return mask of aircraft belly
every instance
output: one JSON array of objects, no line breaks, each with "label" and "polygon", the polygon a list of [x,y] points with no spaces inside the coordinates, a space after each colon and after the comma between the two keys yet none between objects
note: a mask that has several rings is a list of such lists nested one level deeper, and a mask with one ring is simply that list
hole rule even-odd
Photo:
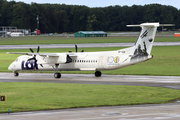
[{"label": "aircraft belly", "polygon": [[59,66],[59,70],[71,71],[78,70],[87,71],[91,70],[95,70],[97,68],[94,66],[98,66],[96,64],[98,63],[70,63],[68,64],[62,64]]}]

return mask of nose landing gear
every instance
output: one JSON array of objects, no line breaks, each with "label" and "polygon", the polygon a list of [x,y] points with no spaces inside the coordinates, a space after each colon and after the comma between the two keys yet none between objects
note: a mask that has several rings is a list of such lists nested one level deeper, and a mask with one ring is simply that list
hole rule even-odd
[{"label": "nose landing gear", "polygon": [[19,76],[19,73],[15,71],[14,74],[14,76]]}]

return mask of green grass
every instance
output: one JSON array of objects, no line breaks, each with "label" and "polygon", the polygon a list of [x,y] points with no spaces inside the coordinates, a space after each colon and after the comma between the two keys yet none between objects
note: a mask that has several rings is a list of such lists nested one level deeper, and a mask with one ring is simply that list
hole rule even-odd
[{"label": "green grass", "polygon": [[180,92],[179,90],[163,88],[152,87],[134,86],[130,86],[108,85],[96,85],[74,84],[68,84],[46,83],[0,83],[0,95],[7,95],[7,102],[0,102],[0,113],[4,113],[8,111],[9,108],[11,112],[25,111],[48,110],[58,109],[71,108],[87,107],[108,106],[126,105],[147,104],[156,104],[169,102],[176,99],[180,98]]},{"label": "green grass", "polygon": [[[108,71],[102,71],[102,74],[112,74],[135,75],[151,75],[170,76],[180,76],[180,47],[178,46],[165,46],[161,47],[153,47],[152,52],[151,54],[155,57],[154,58],[148,61],[131,66],[126,67],[121,69]],[[20,55],[6,54],[6,52],[31,52],[27,49],[26,51],[25,49],[21,50],[16,49],[14,50],[0,50],[0,54],[1,58],[0,59],[0,63],[1,67],[0,68],[0,72],[11,72],[7,69],[11,62],[12,62]],[[94,51],[104,51],[117,50],[122,48],[116,47],[110,47],[108,48],[80,48],[83,49],[87,52]],[[74,48],[64,48],[62,49],[41,49],[40,53],[41,52],[65,52],[70,51],[68,50],[74,51]],[[62,73],[84,73],[82,74],[89,73],[94,74],[94,71],[71,71],[67,72],[60,72]],[[51,72],[54,73],[54,72],[55,71]]]},{"label": "green grass", "polygon": [[[59,36],[25,36],[27,37],[9,38],[1,38],[0,36],[0,45],[19,45],[36,44],[74,44],[91,43],[128,43],[132,42],[134,43],[136,41],[137,37],[117,37],[119,36],[112,37],[108,37],[100,38],[102,37],[92,38],[82,38],[68,37],[70,38]],[[156,37],[155,40],[157,42],[175,42],[180,41],[180,38],[174,37]]]}]

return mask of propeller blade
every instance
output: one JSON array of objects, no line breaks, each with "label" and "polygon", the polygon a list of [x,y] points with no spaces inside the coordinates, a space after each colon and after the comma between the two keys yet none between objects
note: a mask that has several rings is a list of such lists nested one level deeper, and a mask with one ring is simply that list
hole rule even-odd
[{"label": "propeller blade", "polygon": [[37,53],[39,53],[40,47],[41,46],[38,46]]},{"label": "propeller blade", "polygon": [[75,43],[75,49],[77,53],[77,45]]},{"label": "propeller blade", "polygon": [[[27,61],[35,60],[34,61],[34,69],[38,69],[37,66],[37,62],[36,55],[32,56],[34,57],[28,59]],[[40,46],[38,46],[37,51],[38,54],[40,50]],[[34,51],[30,48],[29,48],[32,53],[34,53]],[[42,64],[41,65],[43,68]]]},{"label": "propeller blade", "polygon": [[37,60],[35,59],[34,65],[34,69],[36,69],[37,64]]},{"label": "propeller blade", "polygon": [[32,53],[34,53],[34,51],[30,48],[29,48]]}]

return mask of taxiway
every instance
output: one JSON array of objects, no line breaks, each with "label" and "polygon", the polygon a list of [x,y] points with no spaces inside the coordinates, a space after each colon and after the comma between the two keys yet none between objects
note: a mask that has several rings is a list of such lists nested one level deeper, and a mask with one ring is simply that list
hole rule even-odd
[{"label": "taxiway", "polygon": [[97,84],[116,85],[127,85],[142,86],[146,86],[163,87],[175,89],[180,89],[180,76],[147,76],[129,75],[104,75],[104,74],[100,77],[95,77],[94,74],[62,74],[62,76],[60,79],[54,78],[54,74],[52,73],[20,73],[20,74],[17,78],[16,76],[15,78],[13,73],[0,73],[0,82],[38,82],[57,83],[68,83],[87,84]]}]

